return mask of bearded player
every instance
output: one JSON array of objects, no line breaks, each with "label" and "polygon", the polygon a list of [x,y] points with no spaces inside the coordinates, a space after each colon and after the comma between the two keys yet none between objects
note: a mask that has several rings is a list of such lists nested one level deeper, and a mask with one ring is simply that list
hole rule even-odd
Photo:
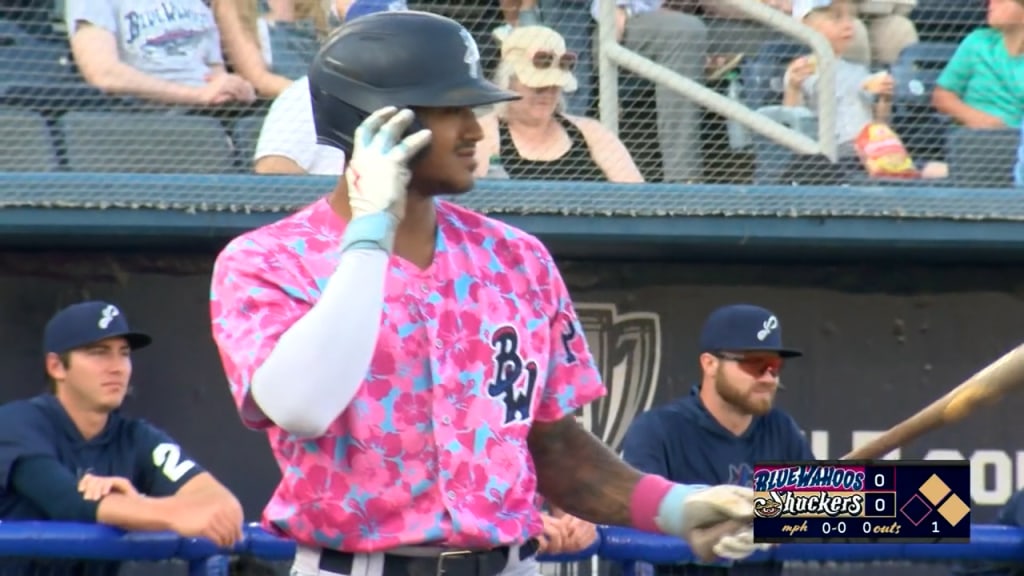
[{"label": "bearded player", "polygon": [[[762,307],[745,304],[735,304],[716,309],[706,320],[699,338],[701,380],[687,396],[639,415],[631,424],[623,443],[623,457],[628,463],[645,472],[656,474],[680,483],[734,484],[751,487],[754,466],[757,462],[815,460],[809,444],[792,417],[774,406],[781,371],[787,359],[800,357],[803,353],[783,346],[781,322],[774,313]],[[677,566],[657,566],[657,576],[701,576],[782,574],[782,565],[751,564],[733,567]]]},{"label": "bearded player", "polygon": [[518,98],[481,78],[477,46],[463,26],[442,16],[410,11],[373,14],[345,24],[325,43],[311,65],[309,80],[318,141],[344,150],[350,162],[332,193],[295,214],[233,240],[217,258],[212,283],[212,329],[243,423],[266,432],[283,476],[263,514],[266,527],[298,542],[293,573],[371,576],[537,574],[537,537],[543,529],[535,503],[538,492],[559,509],[590,522],[623,525],[686,538],[705,556],[744,557],[758,549],[743,530],[752,515],[752,490],[742,487],[675,484],[630,468],[576,422],[574,411],[605,393],[561,276],[543,244],[526,233],[438,198],[442,194],[462,194],[473,188],[474,148],[483,136],[473,108]]}]

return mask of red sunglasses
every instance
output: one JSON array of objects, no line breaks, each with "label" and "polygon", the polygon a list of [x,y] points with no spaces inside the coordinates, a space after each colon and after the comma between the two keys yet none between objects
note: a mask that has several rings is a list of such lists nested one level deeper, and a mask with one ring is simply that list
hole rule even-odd
[{"label": "red sunglasses", "polygon": [[544,50],[534,52],[532,59],[532,63],[534,67],[541,70],[545,70],[551,67],[557,63],[558,68],[567,72],[573,72],[577,63],[577,55],[572,52],[567,52],[558,56],[555,52]]},{"label": "red sunglasses", "polygon": [[735,362],[743,371],[755,377],[760,377],[769,372],[773,376],[778,376],[783,368],[784,362],[781,357],[765,356],[748,357],[746,356],[724,352],[715,353],[715,356],[721,359]]}]

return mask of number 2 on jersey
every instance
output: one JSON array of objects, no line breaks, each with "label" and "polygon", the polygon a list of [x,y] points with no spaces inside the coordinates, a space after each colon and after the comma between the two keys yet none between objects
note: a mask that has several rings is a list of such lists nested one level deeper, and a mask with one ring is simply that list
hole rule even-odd
[{"label": "number 2 on jersey", "polygon": [[153,462],[170,481],[175,482],[179,481],[185,474],[195,467],[195,463],[188,459],[181,461],[181,452],[179,446],[171,443],[161,443],[152,451]]}]

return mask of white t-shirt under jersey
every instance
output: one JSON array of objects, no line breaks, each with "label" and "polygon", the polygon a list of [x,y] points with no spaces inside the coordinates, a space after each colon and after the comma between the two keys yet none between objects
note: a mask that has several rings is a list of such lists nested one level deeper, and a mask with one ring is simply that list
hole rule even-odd
[{"label": "white t-shirt under jersey", "polygon": [[265,156],[282,156],[292,160],[310,174],[319,175],[339,175],[344,171],[345,155],[341,150],[317,143],[309,90],[308,78],[304,76],[298,79],[276,97],[263,124],[254,155],[254,162]]}]

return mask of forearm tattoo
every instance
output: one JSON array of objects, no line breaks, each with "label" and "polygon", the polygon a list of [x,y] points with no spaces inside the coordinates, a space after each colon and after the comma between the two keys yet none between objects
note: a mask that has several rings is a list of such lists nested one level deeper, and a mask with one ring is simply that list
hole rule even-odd
[{"label": "forearm tattoo", "polygon": [[553,504],[570,514],[593,523],[626,526],[631,525],[630,504],[633,489],[642,475],[623,461],[595,436],[583,428],[571,416],[554,423],[534,423],[528,439],[530,451],[537,471],[539,492]]}]

